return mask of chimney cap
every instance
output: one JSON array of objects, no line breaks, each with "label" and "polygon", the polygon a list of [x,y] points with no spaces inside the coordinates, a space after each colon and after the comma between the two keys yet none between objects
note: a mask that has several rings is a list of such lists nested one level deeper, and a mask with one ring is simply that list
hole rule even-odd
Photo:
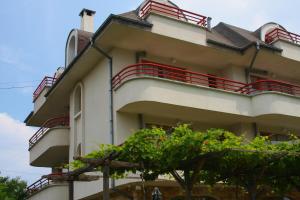
[{"label": "chimney cap", "polygon": [[81,16],[81,18],[84,14],[85,13],[90,16],[94,15],[96,12],[96,11],[91,10],[84,8],[83,8],[81,12],[80,11],[79,16]]}]

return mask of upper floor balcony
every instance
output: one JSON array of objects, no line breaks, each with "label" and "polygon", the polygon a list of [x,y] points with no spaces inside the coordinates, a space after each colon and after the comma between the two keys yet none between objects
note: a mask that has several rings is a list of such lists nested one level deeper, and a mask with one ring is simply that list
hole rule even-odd
[{"label": "upper floor balcony", "polygon": [[149,0],[143,5],[139,11],[139,16],[143,19],[147,18],[151,13],[154,13],[173,18],[177,20],[183,21],[189,23],[194,24],[201,27],[208,28],[210,27],[210,18],[196,13],[181,9],[180,8],[173,5],[170,5],[156,1],[152,0]]},{"label": "upper floor balcony", "polygon": [[47,120],[43,125],[29,140],[30,164],[34,166],[43,167],[54,167],[62,164],[68,162],[69,152],[69,117],[62,116],[64,117],[60,117]]},{"label": "upper floor balcony", "polygon": [[151,32],[156,34],[160,36],[166,36],[170,38],[178,39],[184,41],[195,44],[198,44],[203,46],[207,46],[206,41],[206,32],[211,29],[211,18],[206,16],[185,10],[180,8],[174,4],[164,0],[148,0],[140,6],[138,13],[138,17],[152,24]]},{"label": "upper floor balcony", "polygon": [[283,50],[282,55],[289,58],[299,61],[300,61],[300,35],[296,34],[280,28],[275,28],[275,29],[265,35],[265,42],[269,44],[271,44]]},{"label": "upper floor balcony", "polygon": [[208,118],[211,116],[220,117],[221,115],[234,116],[234,119],[245,118],[251,119],[256,118],[262,119],[266,118],[270,119],[274,117],[283,121],[288,119],[283,116],[296,117],[300,117],[300,87],[293,84],[280,81],[270,80],[263,80],[248,84],[241,82],[211,75],[182,69],[165,65],[152,63],[139,63],[125,68],[113,77],[113,87],[115,91],[115,106],[117,110],[126,112],[141,113],[152,115],[159,113],[167,117],[182,116],[187,115],[183,118],[195,120],[201,116]]},{"label": "upper floor balcony", "polygon": [[[40,179],[29,186],[27,188],[27,192],[26,190],[27,195],[27,199],[32,200],[51,199],[63,200],[67,200],[68,198],[68,184],[64,182],[55,181],[51,180],[48,178],[42,178]],[[61,174],[53,174],[52,175],[58,176]]]},{"label": "upper floor balcony", "polygon": [[54,84],[55,83],[57,79],[53,77],[50,77],[46,76],[41,82],[36,89],[33,94],[34,110],[35,113],[43,104],[46,100],[45,95]]}]

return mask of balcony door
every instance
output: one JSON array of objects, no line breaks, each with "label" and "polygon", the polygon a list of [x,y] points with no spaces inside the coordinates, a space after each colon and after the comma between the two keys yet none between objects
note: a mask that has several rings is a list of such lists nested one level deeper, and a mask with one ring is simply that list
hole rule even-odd
[{"label": "balcony door", "polygon": [[145,72],[146,74],[161,78],[169,79],[177,81],[186,82],[188,82],[188,75],[185,68],[181,68],[170,65],[163,64],[147,60],[141,60],[141,63],[149,63],[149,65],[145,64],[144,69],[145,67]]}]

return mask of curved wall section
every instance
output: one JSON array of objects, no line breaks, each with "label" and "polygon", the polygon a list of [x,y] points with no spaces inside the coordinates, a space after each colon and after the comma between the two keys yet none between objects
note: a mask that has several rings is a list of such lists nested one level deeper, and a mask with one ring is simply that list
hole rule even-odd
[{"label": "curved wall section", "polygon": [[157,78],[137,78],[126,81],[115,90],[115,106],[118,111],[140,113],[142,109],[147,110],[149,107],[154,113],[154,109],[157,108],[156,112],[161,112],[163,107],[167,108],[172,112],[178,108],[189,110],[199,110],[213,112],[218,116],[227,114],[236,116],[249,118],[267,116],[279,116],[300,117],[300,98],[295,96],[285,94],[277,92],[264,92],[250,96],[207,87],[196,86],[180,82],[164,80]]}]

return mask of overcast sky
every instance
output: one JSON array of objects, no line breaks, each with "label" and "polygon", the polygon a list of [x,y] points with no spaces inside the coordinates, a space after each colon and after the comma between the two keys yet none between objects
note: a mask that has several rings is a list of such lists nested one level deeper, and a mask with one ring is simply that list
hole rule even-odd
[{"label": "overcast sky", "polygon": [[[66,38],[71,29],[79,27],[80,19],[78,15],[82,8],[88,8],[96,11],[95,25],[97,29],[110,13],[117,14],[135,9],[141,1],[135,0],[11,0],[7,1],[1,1],[0,18],[1,25],[0,32],[0,135],[0,170],[2,175],[19,176],[31,183],[42,175],[49,172],[49,170],[29,167],[28,156],[28,138],[33,135],[36,129],[25,126],[22,122],[33,108],[32,101],[32,93],[34,89],[45,75],[53,75],[57,67],[64,65],[64,51]],[[265,23],[271,21],[279,23],[292,32],[300,33],[299,11],[300,1],[294,0],[178,0],[173,1],[184,9],[193,11],[213,18],[213,26],[221,21],[251,30],[255,30]],[[25,87],[20,89],[6,89],[12,87]]]}]

